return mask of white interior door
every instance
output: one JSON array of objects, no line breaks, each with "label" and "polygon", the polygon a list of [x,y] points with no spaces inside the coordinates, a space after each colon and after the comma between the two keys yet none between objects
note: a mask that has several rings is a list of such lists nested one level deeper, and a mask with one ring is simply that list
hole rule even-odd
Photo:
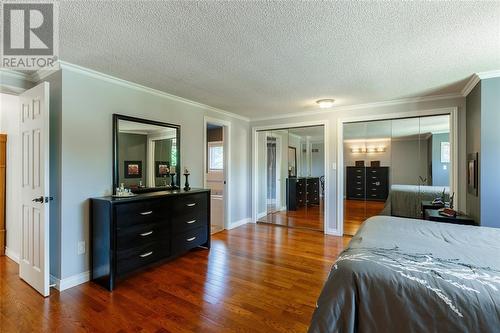
[{"label": "white interior door", "polygon": [[49,295],[49,176],[49,84],[44,82],[20,95],[21,117],[21,134],[22,150],[21,154],[22,160],[22,187],[21,200],[22,204],[21,221],[21,247],[19,271],[22,279],[44,296]]}]

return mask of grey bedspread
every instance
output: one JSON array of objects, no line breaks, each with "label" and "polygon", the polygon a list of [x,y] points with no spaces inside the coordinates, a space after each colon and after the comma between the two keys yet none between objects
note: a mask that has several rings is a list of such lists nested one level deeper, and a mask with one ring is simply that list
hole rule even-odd
[{"label": "grey bedspread", "polygon": [[500,332],[500,229],[458,225],[392,217],[376,216],[367,220],[334,264],[321,293],[308,332]]},{"label": "grey bedspread", "polygon": [[421,218],[421,201],[426,200],[430,201],[442,195],[443,189],[445,189],[445,200],[449,200],[449,187],[438,186],[410,185],[392,185],[383,210],[380,215],[396,216],[400,217],[417,218]]}]

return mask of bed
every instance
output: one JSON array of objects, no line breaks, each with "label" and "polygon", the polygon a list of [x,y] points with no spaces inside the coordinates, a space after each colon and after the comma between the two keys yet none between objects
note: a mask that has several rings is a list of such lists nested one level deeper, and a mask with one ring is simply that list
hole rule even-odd
[{"label": "bed", "polygon": [[376,216],[367,220],[335,262],[318,300],[309,329],[309,333],[342,332],[500,332],[500,229],[459,225],[385,216]]},{"label": "bed", "polygon": [[421,205],[421,201],[426,200],[431,201],[437,197],[442,197],[443,188],[445,191],[445,201],[449,200],[449,187],[439,186],[409,185],[392,185],[383,210],[380,215],[394,216],[412,218],[421,218],[421,213],[420,209]]}]

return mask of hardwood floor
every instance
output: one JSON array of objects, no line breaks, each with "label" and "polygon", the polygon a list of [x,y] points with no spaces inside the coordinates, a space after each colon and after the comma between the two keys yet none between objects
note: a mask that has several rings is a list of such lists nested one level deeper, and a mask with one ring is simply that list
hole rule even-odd
[{"label": "hardwood floor", "polygon": [[248,224],[232,230],[214,234],[211,250],[195,250],[175,260],[136,274],[118,284],[114,292],[110,293],[91,282],[60,292],[52,289],[51,296],[45,299],[18,278],[18,265],[6,257],[0,257],[0,332],[199,332],[302,332],[306,331],[320,291],[334,260],[351,238],[327,236],[317,232],[300,229],[284,228],[263,224]]},{"label": "hardwood floor", "polygon": [[259,219],[259,222],[265,223],[269,223],[282,226],[297,228],[301,228],[319,231],[324,231],[324,208],[323,199],[320,200],[320,205],[315,205],[307,207],[302,207],[294,211],[276,211],[265,216]]},{"label": "hardwood floor", "polygon": [[352,200],[344,200],[344,235],[352,236],[356,233],[363,222],[369,217],[378,215],[382,211],[384,207],[385,203],[384,201],[374,201]]}]

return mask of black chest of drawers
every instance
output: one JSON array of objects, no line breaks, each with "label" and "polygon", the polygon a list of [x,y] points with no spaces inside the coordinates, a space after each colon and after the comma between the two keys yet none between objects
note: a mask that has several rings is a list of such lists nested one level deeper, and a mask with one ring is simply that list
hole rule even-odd
[{"label": "black chest of drawers", "polygon": [[379,200],[383,201],[387,199],[389,186],[389,167],[346,167],[346,193],[347,199],[374,200]]},{"label": "black chest of drawers", "polygon": [[108,289],[113,290],[117,279],[124,277],[128,274],[155,263],[174,258],[198,246],[210,248],[210,190],[194,189],[190,191],[168,191],[148,193],[129,198],[115,198],[107,197],[91,199],[91,276],[92,280]]},{"label": "black chest of drawers", "polygon": [[310,177],[306,178],[286,178],[286,196],[287,210],[294,211],[304,206],[313,205],[319,205],[320,201],[320,185],[319,178],[315,177]]}]

